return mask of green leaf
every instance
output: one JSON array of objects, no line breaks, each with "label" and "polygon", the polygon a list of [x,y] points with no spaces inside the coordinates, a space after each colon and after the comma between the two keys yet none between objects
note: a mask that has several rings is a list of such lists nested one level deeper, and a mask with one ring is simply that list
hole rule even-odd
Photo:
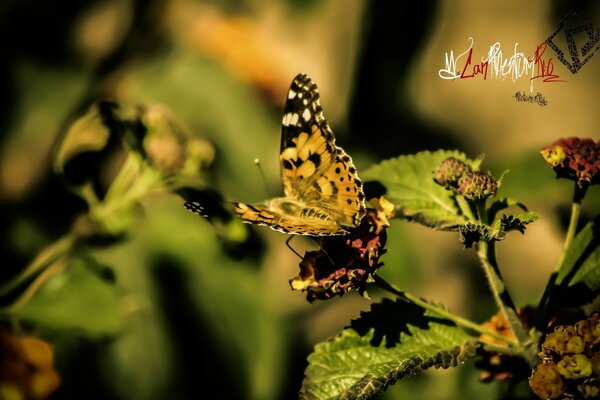
[{"label": "green leaf", "polygon": [[518,231],[524,234],[527,225],[535,221],[539,218],[538,214],[534,212],[527,212],[527,213],[504,215],[494,224],[494,231],[491,236],[494,240],[503,240],[507,232],[514,231]]},{"label": "green leaf", "polygon": [[465,248],[471,248],[473,245],[481,240],[489,240],[491,237],[488,227],[484,225],[468,222],[468,223],[460,227],[459,232],[460,233],[459,240],[463,244]]},{"label": "green leaf", "polygon": [[52,329],[82,329],[92,334],[110,334],[118,332],[122,328],[123,318],[119,294],[115,286],[110,281],[99,275],[103,267],[97,264],[92,259],[72,259],[66,269],[52,276],[39,290],[32,299],[23,306],[14,310],[14,317]]},{"label": "green leaf", "polygon": [[595,220],[585,226],[575,237],[567,253],[564,261],[559,271],[555,284],[558,288],[553,291],[553,297],[551,301],[559,303],[564,306],[579,306],[588,303],[598,296],[598,291],[600,288],[600,218],[596,218]]},{"label": "green leaf", "polygon": [[500,199],[494,200],[489,207],[487,214],[488,214],[488,221],[494,221],[498,212],[512,206],[516,206],[520,208],[524,211],[528,211],[525,205],[512,198],[505,197]]},{"label": "green leaf", "polygon": [[[385,187],[385,197],[396,205],[396,214],[428,226],[441,229],[449,226],[464,224],[465,220],[455,202],[453,193],[434,182],[433,173],[439,164],[448,157],[453,157],[465,161],[474,169],[478,169],[481,160],[469,160],[462,152],[441,150],[434,152],[421,152],[414,155],[401,156],[396,158],[384,161],[370,168],[360,176],[367,181],[375,181]],[[366,186],[369,186],[370,182],[366,182]]]},{"label": "green leaf", "polygon": [[472,338],[460,330],[449,321],[435,317],[418,306],[401,300],[393,301],[385,299],[381,303],[373,304],[371,312],[362,313],[361,318],[352,322],[352,327],[344,330],[332,340],[318,344],[312,354],[308,357],[309,365],[305,372],[306,376],[300,392],[300,399],[370,399],[375,398],[385,391],[387,387],[403,377],[417,374],[430,367],[445,368],[458,365],[468,358],[474,356],[477,345],[471,340]]},{"label": "green leaf", "polygon": [[70,125],[59,147],[54,159],[54,170],[58,173],[62,173],[66,164],[73,158],[81,153],[88,152],[97,152],[103,149],[106,145],[111,134],[110,129],[103,121],[99,103],[95,103],[81,116]]}]

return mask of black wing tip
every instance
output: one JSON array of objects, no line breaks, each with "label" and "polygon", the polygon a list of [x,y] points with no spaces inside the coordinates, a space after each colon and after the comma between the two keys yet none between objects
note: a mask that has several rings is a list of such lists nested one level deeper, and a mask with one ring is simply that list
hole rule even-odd
[{"label": "black wing tip", "polygon": [[304,73],[298,73],[294,78],[290,86],[290,89],[297,91],[305,92],[309,92],[317,90],[317,86],[308,74]]},{"label": "black wing tip", "polygon": [[203,208],[198,202],[186,202],[185,201],[184,206],[187,210],[205,218],[209,216],[205,212],[204,206]]},{"label": "black wing tip", "polygon": [[309,75],[305,73],[300,72],[294,77],[293,81],[298,81],[302,82],[311,81],[311,79]]}]

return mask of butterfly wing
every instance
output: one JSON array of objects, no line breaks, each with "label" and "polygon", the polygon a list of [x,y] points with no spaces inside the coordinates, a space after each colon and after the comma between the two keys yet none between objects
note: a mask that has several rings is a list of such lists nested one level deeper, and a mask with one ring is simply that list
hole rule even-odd
[{"label": "butterfly wing", "polygon": [[299,199],[309,208],[314,207],[330,213],[340,227],[353,227],[358,225],[365,212],[364,199],[361,182],[351,159],[342,148],[335,145],[335,138],[330,127],[323,115],[318,88],[306,74],[299,74],[294,79],[288,92],[282,123],[282,130],[280,159],[282,179],[286,197]]},{"label": "butterfly wing", "polygon": [[266,226],[278,231],[289,234],[320,236],[339,235],[347,233],[347,231],[339,226],[335,221],[330,218],[324,218],[317,209],[304,208],[305,212],[305,216],[299,215],[290,215],[275,210],[265,204],[249,204],[237,202],[233,204],[235,213],[239,215],[245,222],[260,225]]}]

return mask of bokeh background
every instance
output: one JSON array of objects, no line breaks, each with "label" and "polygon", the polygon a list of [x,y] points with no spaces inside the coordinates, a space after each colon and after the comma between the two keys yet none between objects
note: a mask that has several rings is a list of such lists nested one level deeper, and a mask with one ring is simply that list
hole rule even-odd
[{"label": "bokeh background", "polygon": [[[600,30],[600,3],[593,1],[422,1],[255,0],[240,1],[144,0],[45,1],[5,0],[0,3],[0,222],[1,279],[6,283],[42,251],[68,232],[86,206],[51,169],[55,153],[70,124],[95,101],[109,97],[122,104],[165,107],[192,134],[210,141],[216,154],[205,176],[206,184],[229,200],[253,202],[269,197],[253,159],[260,158],[271,195],[280,191],[278,159],[280,123],[287,87],[298,72],[308,73],[319,86],[323,108],[340,144],[352,155],[359,172],[384,159],[423,150],[459,148],[472,157],[485,153],[484,167],[499,176],[506,169],[501,194],[517,198],[542,216],[523,236],[514,234],[499,246],[499,262],[516,304],[536,303],[559,254],[570,198],[570,183],[556,180],[539,155],[540,148],[563,136],[600,137],[600,54],[573,74],[552,54],[554,70],[566,83],[535,83],[533,94],[542,93],[549,103],[546,107],[515,101],[515,91],[529,92],[529,80],[470,79],[449,81],[438,78],[447,52],[462,53],[474,39],[474,59],[485,55],[492,44],[498,41],[509,58],[515,45],[528,56],[556,29],[561,18],[575,7]],[[298,259],[285,245],[286,236],[266,229],[248,228],[256,244],[242,253],[227,252],[210,224],[184,210],[182,198],[172,193],[144,197],[139,218],[123,240],[85,251],[84,259],[53,277],[31,306],[17,316],[2,313],[5,325],[15,332],[40,338],[50,344],[61,383],[50,399],[296,399],[308,355],[314,345],[339,331],[371,303],[354,293],[322,303],[308,304],[301,293],[292,292],[287,281],[297,273]],[[496,311],[473,254],[461,249],[455,234],[436,232],[401,221],[393,221],[381,275],[404,290],[443,303],[458,313],[482,322]],[[383,397],[420,399],[491,398],[503,385],[480,385],[473,366],[448,371],[433,371],[398,383]],[[583,220],[600,204],[599,190],[592,188],[583,210]],[[299,238],[291,243],[300,251],[312,244]],[[7,307],[13,299],[7,294],[2,300]]]}]

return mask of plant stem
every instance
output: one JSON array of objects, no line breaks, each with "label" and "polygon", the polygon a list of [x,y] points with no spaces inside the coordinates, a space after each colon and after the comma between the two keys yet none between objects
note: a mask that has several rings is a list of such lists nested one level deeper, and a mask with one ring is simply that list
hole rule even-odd
[{"label": "plant stem", "polygon": [[478,341],[481,343],[486,351],[502,353],[503,354],[514,356],[522,357],[523,353],[522,350],[517,349],[510,347],[506,347],[501,345],[485,342],[487,341],[480,341],[482,340]]},{"label": "plant stem", "polygon": [[493,242],[480,241],[478,245],[478,255],[496,303],[505,316],[515,335],[520,345],[524,347],[529,337],[523,328],[520,320],[517,315],[515,307],[510,295],[506,289],[495,258],[495,247]]},{"label": "plant stem", "polygon": [[469,204],[463,196],[459,194],[456,194],[455,198],[458,204],[460,209],[463,214],[467,219],[471,221],[475,221],[476,219],[472,212],[471,208]]},{"label": "plant stem", "polygon": [[73,234],[67,234],[42,250],[38,255],[22,272],[0,287],[0,296],[5,296],[33,275],[46,268],[59,258],[71,250],[76,240]]},{"label": "plant stem", "polygon": [[68,256],[57,259],[41,272],[27,288],[18,298],[14,303],[5,310],[1,311],[11,313],[26,305],[49,278],[66,268]]},{"label": "plant stem", "polygon": [[[505,286],[497,261],[495,251],[495,241],[484,239],[478,242],[477,249],[477,253],[495,301],[498,307],[504,315],[514,334],[521,348],[524,349],[528,348],[529,337],[522,324],[516,312],[516,308],[512,299],[508,291]],[[486,205],[484,200],[475,202],[478,213],[479,221],[486,226],[488,225]],[[527,362],[532,365],[536,364],[535,353],[532,351],[526,355]]]},{"label": "plant stem", "polygon": [[488,222],[486,206],[486,200],[484,199],[482,200],[476,201],[475,204],[477,211],[478,215],[478,219],[481,223],[485,225],[489,225]]},{"label": "plant stem", "polygon": [[581,198],[578,199],[579,195],[577,194],[578,188],[575,186],[574,200],[572,204],[571,213],[569,224],[566,234],[564,245],[561,253],[538,305],[537,310],[538,310],[536,322],[536,326],[539,330],[543,330],[545,326],[548,310],[548,301],[550,298],[556,282],[559,272],[563,265],[567,254],[576,233],[581,209]]},{"label": "plant stem", "polygon": [[404,300],[409,301],[439,316],[452,321],[458,326],[475,331],[481,334],[484,334],[504,342],[511,346],[519,347],[518,343],[497,333],[484,328],[481,326],[471,321],[458,316],[450,312],[402,291],[392,285],[378,275],[375,275],[374,278],[377,285],[381,288],[395,295]]}]

